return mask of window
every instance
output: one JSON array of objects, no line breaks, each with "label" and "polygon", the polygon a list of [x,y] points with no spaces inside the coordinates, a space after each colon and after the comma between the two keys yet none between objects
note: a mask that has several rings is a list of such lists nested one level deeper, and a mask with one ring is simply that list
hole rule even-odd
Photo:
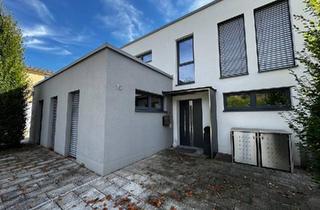
[{"label": "window", "polygon": [[149,52],[142,54],[138,56],[136,57],[140,59],[145,63],[153,62],[152,61],[152,51],[149,51]]},{"label": "window", "polygon": [[250,91],[235,93],[228,93],[224,94],[224,99],[225,111],[264,111],[271,110],[275,111],[280,110],[287,110],[291,109],[291,103],[290,88],[275,88],[277,89],[258,90],[254,91]]},{"label": "window", "polygon": [[219,44],[220,64],[221,78],[225,78],[234,76],[245,75],[247,74],[247,57],[245,37],[244,16],[242,15],[237,17],[236,17],[218,24]]},{"label": "window", "polygon": [[291,24],[289,8],[289,4],[287,0],[281,0],[265,6],[261,8],[255,10],[255,19],[256,31],[257,47],[259,68],[259,72],[264,72],[268,71],[293,67],[295,64],[293,44],[292,35],[292,28]]},{"label": "window", "polygon": [[135,105],[136,111],[149,112],[162,112],[163,110],[163,97],[160,95],[149,93],[144,91],[136,90],[135,101]]},{"label": "window", "polygon": [[195,79],[194,72],[194,61],[193,42],[193,38],[192,36],[181,40],[177,42],[178,60],[178,83],[179,85],[186,84],[194,83]]}]

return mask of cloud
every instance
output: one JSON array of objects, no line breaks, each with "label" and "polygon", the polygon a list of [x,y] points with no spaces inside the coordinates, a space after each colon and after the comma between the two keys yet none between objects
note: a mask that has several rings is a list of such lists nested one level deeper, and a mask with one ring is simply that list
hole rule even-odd
[{"label": "cloud", "polygon": [[156,1],[152,0],[149,0],[150,3],[154,5],[154,6],[163,17],[165,22],[169,22],[174,20],[186,14],[199,8],[215,0],[160,0]]},{"label": "cloud", "polygon": [[23,37],[41,37],[48,36],[52,35],[52,33],[48,27],[44,25],[35,25],[34,27],[30,27],[22,28],[22,33]]},{"label": "cloud", "polygon": [[146,23],[143,19],[143,12],[138,9],[131,4],[126,0],[116,0],[118,1],[110,0],[101,0],[104,5],[106,9],[111,10],[108,14],[99,14],[98,19],[103,22],[105,26],[112,30],[112,35],[123,40],[127,41],[131,41],[138,37],[142,35],[146,32],[148,28]]},{"label": "cloud", "polygon": [[25,46],[31,47],[40,45],[46,43],[43,41],[38,39],[32,38],[33,39],[29,39],[24,42]]},{"label": "cloud", "polygon": [[33,8],[41,19],[45,22],[54,21],[55,19],[54,17],[47,7],[42,1],[38,0],[29,0],[25,1],[29,6]]},{"label": "cloud", "polygon": [[[177,6],[171,1],[173,0],[161,0],[157,2],[157,5],[159,6],[156,7],[160,13],[164,16],[165,21],[168,22],[172,20],[173,19],[177,18],[180,14],[181,11],[179,11]],[[155,3],[153,0],[149,0],[150,2],[154,2]]]},{"label": "cloud", "polygon": [[41,40],[36,39],[32,39],[30,40],[24,42],[24,43],[27,48],[32,49],[33,49],[50,53],[58,55],[71,55],[72,53],[68,50],[61,47],[55,46],[50,46],[45,42]]},{"label": "cloud", "polygon": [[191,5],[188,10],[191,11],[195,10],[205,5],[214,1],[215,0],[194,0],[192,4]]},{"label": "cloud", "polygon": [[[34,49],[59,55],[71,55],[72,53],[65,48],[73,45],[76,46],[82,46],[87,45],[89,41],[90,31],[84,30],[80,33],[74,34],[72,30],[60,26],[51,28],[46,25],[40,24],[30,27],[22,27],[22,33],[24,40],[24,44],[26,48]],[[56,31],[60,31],[59,33]]]},{"label": "cloud", "polygon": [[34,27],[24,28],[23,27],[22,32],[24,40],[24,45],[26,48],[33,49],[50,53],[58,55],[71,55],[72,53],[64,47],[56,46],[58,45],[54,43],[51,41],[60,36],[53,32],[53,30],[44,25],[35,25]]}]

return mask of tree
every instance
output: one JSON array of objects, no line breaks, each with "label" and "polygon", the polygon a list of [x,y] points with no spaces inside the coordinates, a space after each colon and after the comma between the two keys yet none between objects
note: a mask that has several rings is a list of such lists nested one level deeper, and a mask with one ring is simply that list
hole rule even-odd
[{"label": "tree", "polygon": [[26,103],[27,89],[27,81],[25,71],[24,58],[23,56],[24,52],[21,32],[16,23],[11,16],[7,14],[0,0],[0,148],[5,145],[9,146],[18,145],[23,138],[23,135],[25,127],[27,101]]},{"label": "tree", "polygon": [[290,126],[301,140],[299,144],[301,151],[309,157],[308,166],[315,174],[316,178],[320,180],[320,2],[317,0],[304,0],[306,7],[306,11],[308,15],[308,18],[300,15],[294,16],[302,25],[298,27],[296,26],[297,31],[302,34],[304,41],[304,49],[298,53],[297,60],[306,67],[302,75],[292,72],[298,85],[296,87],[298,103],[294,108],[292,113],[291,113],[288,121]]}]

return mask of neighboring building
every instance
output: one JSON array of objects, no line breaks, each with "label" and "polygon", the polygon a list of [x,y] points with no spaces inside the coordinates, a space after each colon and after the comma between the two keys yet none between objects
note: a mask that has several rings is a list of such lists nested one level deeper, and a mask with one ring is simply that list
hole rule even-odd
[{"label": "neighboring building", "polygon": [[31,93],[30,96],[27,101],[28,102],[27,113],[27,118],[26,127],[25,138],[28,139],[29,137],[30,126],[31,120],[32,101],[33,98],[32,97],[33,86],[43,80],[51,76],[52,74],[52,72],[47,71],[37,68],[35,68],[27,67],[26,70],[28,82],[31,90],[30,93]]},{"label": "neighboring building", "polygon": [[[300,34],[293,31],[293,14],[303,14],[304,4],[299,0],[240,0],[217,0],[124,46],[121,50],[106,45],[86,57],[65,68],[59,73],[35,87],[35,95],[33,116],[32,139],[48,147],[54,146],[54,150],[62,154],[74,156],[88,167],[101,174],[110,172],[169,146],[188,146],[205,148],[203,129],[210,127],[210,146],[212,157],[217,153],[231,154],[230,131],[235,127],[283,130],[291,132],[285,120],[280,116],[279,112],[290,110],[292,104],[296,103],[293,88],[296,84],[294,78],[289,72],[289,68],[301,73],[304,69],[295,62],[295,51],[303,49],[303,39]],[[295,164],[300,165],[299,154],[295,146],[293,153]],[[57,104],[57,113],[53,113],[52,104]],[[52,123],[52,118],[57,115],[57,123]],[[170,127],[162,127],[169,121]],[[172,81],[167,74],[174,76]],[[73,91],[80,91],[80,99],[78,94]],[[126,52],[138,58],[133,58]]]}]

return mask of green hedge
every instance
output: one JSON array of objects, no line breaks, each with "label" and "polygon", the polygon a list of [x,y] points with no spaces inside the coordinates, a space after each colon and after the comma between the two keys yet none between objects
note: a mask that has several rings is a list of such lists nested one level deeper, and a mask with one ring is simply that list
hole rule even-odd
[{"label": "green hedge", "polygon": [[16,146],[20,144],[20,142],[24,137],[24,133],[26,121],[26,112],[27,104],[25,98],[27,93],[25,87],[23,87],[0,94],[0,147],[9,146]]}]

